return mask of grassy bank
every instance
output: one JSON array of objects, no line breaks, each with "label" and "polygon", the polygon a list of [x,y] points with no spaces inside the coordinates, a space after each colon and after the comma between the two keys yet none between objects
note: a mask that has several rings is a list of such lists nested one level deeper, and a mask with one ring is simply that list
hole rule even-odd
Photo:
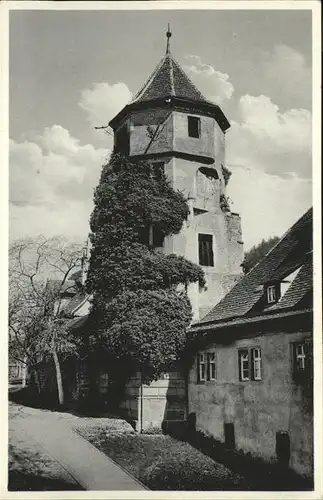
[{"label": "grassy bank", "polygon": [[161,435],[127,434],[110,434],[101,428],[94,428],[90,429],[80,428],[79,433],[151,490],[198,490],[202,491],[225,490],[247,490],[248,486],[241,476],[231,471],[225,466],[214,461],[197,450],[187,443],[178,441],[168,436]]}]

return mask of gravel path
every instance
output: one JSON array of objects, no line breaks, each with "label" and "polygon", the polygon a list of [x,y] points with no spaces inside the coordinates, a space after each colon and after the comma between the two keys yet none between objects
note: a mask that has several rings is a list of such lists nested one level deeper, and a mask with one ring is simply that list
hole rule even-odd
[{"label": "gravel path", "polygon": [[9,468],[11,472],[17,472],[42,478],[54,479],[62,482],[66,487],[60,489],[113,490],[139,490],[144,488],[141,484],[83,438],[75,430],[76,428],[98,426],[108,430],[123,432],[134,432],[131,426],[121,419],[107,418],[84,418],[69,414],[31,408],[12,403],[9,404]]}]

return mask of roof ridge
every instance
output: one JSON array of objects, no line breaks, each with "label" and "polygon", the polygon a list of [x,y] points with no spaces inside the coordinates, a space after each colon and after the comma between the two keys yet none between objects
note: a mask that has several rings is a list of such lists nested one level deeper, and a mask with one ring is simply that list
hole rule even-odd
[{"label": "roof ridge", "polygon": [[245,276],[247,276],[255,269],[261,264],[262,260],[271,254],[274,249],[279,245],[281,241],[285,239],[288,235],[290,233],[294,230],[295,226],[299,224],[309,213],[312,209],[312,207],[311,207],[290,227],[286,230],[273,247],[269,249],[267,253],[257,262],[255,266],[251,268]]},{"label": "roof ridge", "polygon": [[[169,57],[170,63],[170,73],[171,89],[173,97],[175,94],[174,78],[173,69],[174,71],[173,64],[174,61],[172,57]],[[170,56],[171,56],[170,52],[168,52],[167,55]]]}]

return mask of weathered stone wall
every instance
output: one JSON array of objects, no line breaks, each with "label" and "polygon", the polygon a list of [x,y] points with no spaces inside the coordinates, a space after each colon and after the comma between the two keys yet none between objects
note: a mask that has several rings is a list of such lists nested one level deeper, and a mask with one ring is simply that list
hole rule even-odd
[{"label": "weathered stone wall", "polygon": [[[290,466],[301,474],[311,475],[313,468],[313,416],[308,407],[300,386],[292,380],[291,343],[310,335],[302,332],[293,334],[267,334],[253,338],[237,340],[233,345],[209,345],[208,350],[215,349],[217,364],[217,380],[212,382],[198,383],[196,362],[190,371],[188,387],[189,411],[195,413],[197,429],[224,442],[224,423],[234,423],[236,447],[269,460],[276,460],[276,432],[288,432],[291,444],[291,453]],[[262,348],[262,381],[239,381],[238,364],[238,348],[255,346]]]}]

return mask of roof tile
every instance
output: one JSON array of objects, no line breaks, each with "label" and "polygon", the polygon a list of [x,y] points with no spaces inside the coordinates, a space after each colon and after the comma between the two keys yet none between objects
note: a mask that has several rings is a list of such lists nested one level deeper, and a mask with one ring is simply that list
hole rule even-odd
[{"label": "roof tile", "polygon": [[202,95],[179,65],[173,58],[171,54],[167,53],[157,66],[142,88],[140,90],[135,96],[132,102],[139,102],[171,96],[185,98],[191,100],[203,101],[208,102],[206,98]]}]

